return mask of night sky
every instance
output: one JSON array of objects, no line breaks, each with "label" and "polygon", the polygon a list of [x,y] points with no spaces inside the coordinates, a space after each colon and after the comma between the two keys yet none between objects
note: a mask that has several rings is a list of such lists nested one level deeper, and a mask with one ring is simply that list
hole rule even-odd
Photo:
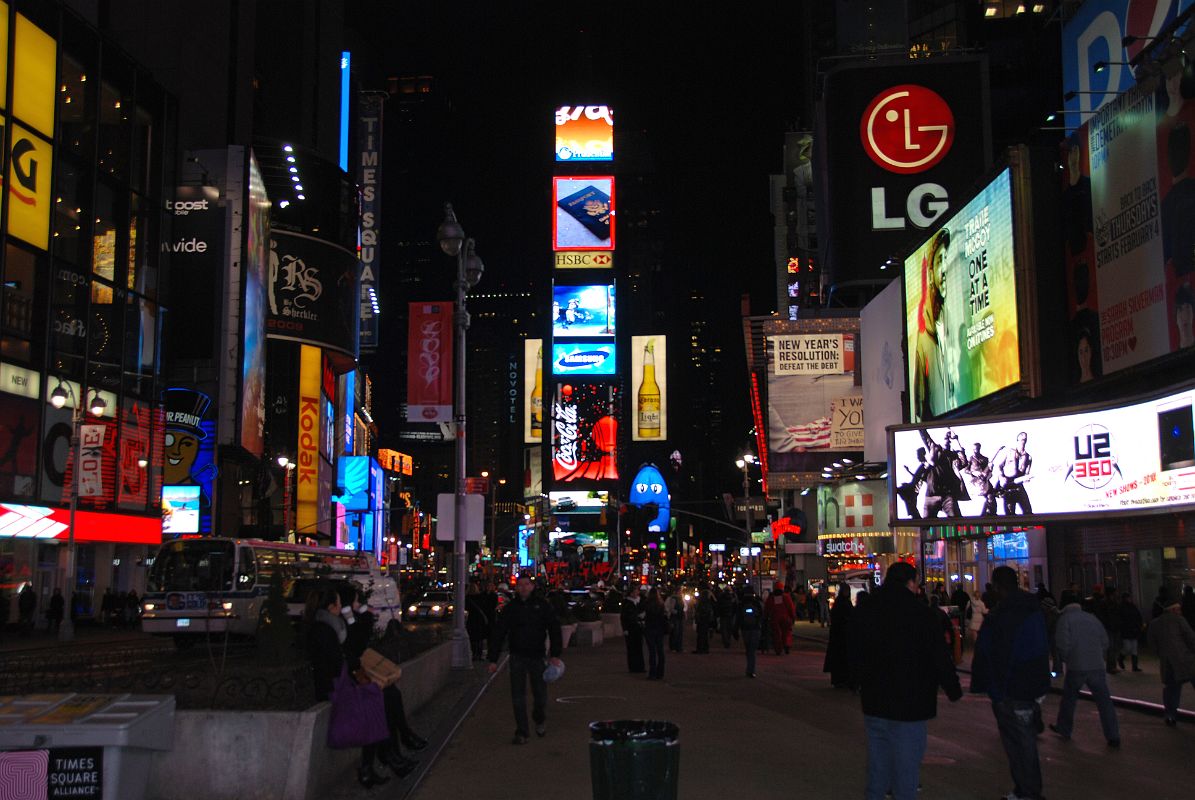
[{"label": "night sky", "polygon": [[[769,313],[775,308],[768,175],[781,170],[783,133],[797,122],[796,4],[758,3],[701,16],[678,17],[676,3],[597,4],[519,3],[517,13],[501,3],[471,4],[348,2],[346,26],[378,50],[378,61],[358,58],[353,67],[363,88],[384,88],[387,75],[430,74],[453,105],[449,123],[421,145],[438,165],[432,179],[409,184],[384,182],[385,213],[392,213],[395,192],[402,193],[402,214],[427,217],[417,225],[431,237],[440,218],[440,203],[450,198],[486,264],[486,287],[527,280],[547,282],[550,269],[550,177],[554,166],[552,112],[560,104],[601,103],[614,107],[616,128],[643,130],[664,190],[665,271],[687,282],[676,291],[679,299],[689,284],[706,291],[710,324],[727,360],[725,399],[727,429],[745,440],[750,424],[739,308],[740,294],[751,293],[753,314]],[[382,301],[387,302],[387,283],[382,276]]]}]

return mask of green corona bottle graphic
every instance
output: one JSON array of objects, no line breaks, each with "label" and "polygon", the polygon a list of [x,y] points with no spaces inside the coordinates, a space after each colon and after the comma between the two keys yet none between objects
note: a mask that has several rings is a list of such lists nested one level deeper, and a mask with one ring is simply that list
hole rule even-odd
[{"label": "green corona bottle graphic", "polygon": [[659,438],[661,434],[661,393],[655,377],[654,346],[654,339],[649,339],[645,345],[641,378],[637,396],[637,430],[639,439],[650,439]]}]

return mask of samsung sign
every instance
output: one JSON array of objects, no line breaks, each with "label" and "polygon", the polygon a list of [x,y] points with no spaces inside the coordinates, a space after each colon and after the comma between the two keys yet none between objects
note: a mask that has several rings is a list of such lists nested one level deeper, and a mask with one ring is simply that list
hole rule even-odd
[{"label": "samsung sign", "polygon": [[553,375],[614,375],[616,371],[615,343],[611,342],[605,343],[589,343],[553,344]]},{"label": "samsung sign", "polygon": [[1090,515],[1167,511],[1195,505],[1195,388],[1188,389],[1127,405],[1086,407],[1041,417],[989,419],[954,425],[893,429],[890,433],[891,475],[900,476],[890,487],[897,519],[906,524],[942,524],[943,519],[1008,525],[1011,516],[1024,523]]}]

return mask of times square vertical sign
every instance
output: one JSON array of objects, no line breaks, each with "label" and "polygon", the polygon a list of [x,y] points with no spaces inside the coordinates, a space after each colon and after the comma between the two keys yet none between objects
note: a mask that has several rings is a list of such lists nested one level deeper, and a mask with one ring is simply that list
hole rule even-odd
[{"label": "times square vertical sign", "polygon": [[362,352],[375,349],[378,343],[379,330],[377,289],[380,248],[380,200],[382,120],[384,93],[362,93],[359,98],[358,137],[360,152],[357,174],[357,181],[360,188],[360,225],[358,253],[361,264],[359,345]]}]

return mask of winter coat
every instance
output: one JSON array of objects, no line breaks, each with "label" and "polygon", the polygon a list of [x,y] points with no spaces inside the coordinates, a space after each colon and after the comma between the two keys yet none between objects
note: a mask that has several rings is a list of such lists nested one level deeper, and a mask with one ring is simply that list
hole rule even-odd
[{"label": "winter coat", "polygon": [[648,601],[644,604],[644,629],[647,634],[654,634],[665,636],[671,631],[667,613],[662,602],[652,602]]},{"label": "winter coat", "polygon": [[312,666],[316,702],[328,701],[335,680],[340,674],[345,664],[345,654],[344,647],[334,627],[318,617],[309,623],[306,639],[308,648],[308,655]]},{"label": "winter coat", "polygon": [[972,665],[971,693],[986,693],[996,702],[1007,700],[1032,701],[1046,694],[1050,689],[1049,650],[1045,621],[1036,597],[1018,588],[1014,590],[989,612],[977,637]]},{"label": "winter coat", "polygon": [[504,606],[492,628],[488,653],[490,662],[497,663],[505,641],[509,641],[510,654],[524,657],[543,658],[545,639],[550,639],[549,653],[552,658],[559,657],[562,651],[562,634],[559,620],[549,604],[544,598],[532,595],[526,602],[517,595]]},{"label": "winter coat", "polygon": [[1158,654],[1160,662],[1160,673],[1163,683],[1178,683],[1195,680],[1195,631],[1182,616],[1167,612],[1150,622],[1148,633],[1149,646]]},{"label": "winter coat", "polygon": [[1142,633],[1143,625],[1143,619],[1140,611],[1135,604],[1128,602],[1122,602],[1120,607],[1121,631],[1122,638],[1126,640],[1134,640],[1139,639]]},{"label": "winter coat", "polygon": [[744,597],[738,605],[738,610],[735,621],[734,632],[761,630],[763,622],[764,612],[763,604],[756,595],[751,594]]},{"label": "winter coat", "polygon": [[921,721],[936,717],[937,692],[940,686],[953,700],[961,697],[962,692],[951,654],[942,632],[944,613],[940,609],[927,607],[908,588],[893,585],[883,587],[873,594],[869,602],[855,613],[849,630],[851,682],[859,686],[864,715],[899,721]]},{"label": "winter coat", "polygon": [[770,622],[778,627],[791,626],[795,620],[795,607],[790,596],[783,592],[776,592],[770,596],[766,605],[766,613]]},{"label": "winter coat", "polygon": [[1054,641],[1056,650],[1069,671],[1093,671],[1105,669],[1106,663],[1105,657],[1109,642],[1108,632],[1103,624],[1092,614],[1083,610],[1079,603],[1071,603],[1063,608],[1055,629]]},{"label": "winter coat", "polygon": [[834,683],[844,683],[848,681],[850,660],[849,655],[849,630],[851,626],[854,610],[849,600],[845,593],[839,596],[829,614],[829,631],[826,654],[822,670],[831,674],[831,678]]},{"label": "winter coat", "polygon": [[620,612],[620,620],[622,629],[624,633],[636,632],[641,634],[643,631],[646,601],[641,597],[637,603],[632,601],[629,597],[623,601]]}]

